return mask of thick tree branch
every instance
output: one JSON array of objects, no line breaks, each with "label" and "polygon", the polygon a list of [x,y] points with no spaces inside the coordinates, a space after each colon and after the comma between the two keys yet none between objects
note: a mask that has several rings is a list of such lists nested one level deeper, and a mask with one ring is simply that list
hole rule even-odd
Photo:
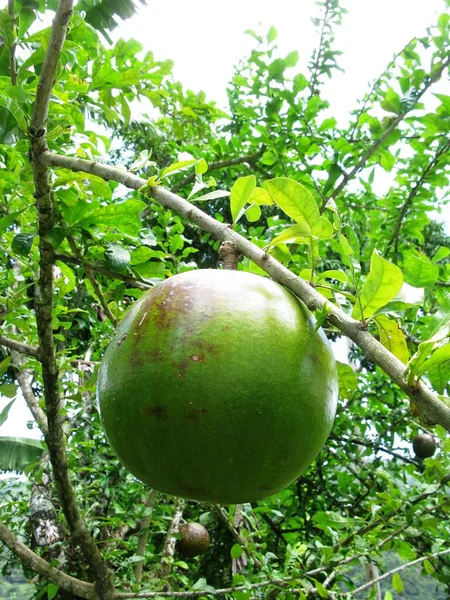
[{"label": "thick tree branch", "polygon": [[367,589],[389,577],[391,577],[394,573],[402,571],[412,566],[417,565],[426,560],[428,560],[446,555],[450,553],[450,548],[442,551],[434,553],[430,555],[423,557],[417,559],[408,563],[404,564],[389,571],[352,591],[353,596]]},{"label": "thick tree branch", "polygon": [[53,309],[53,273],[54,255],[53,248],[47,240],[47,235],[54,225],[54,215],[53,196],[50,188],[48,168],[39,161],[40,156],[47,150],[46,125],[50,102],[50,96],[54,81],[57,66],[72,12],[73,0],[60,0],[54,19],[37,90],[30,129],[31,145],[31,155],[38,220],[39,244],[39,274],[35,298],[36,315],[48,425],[47,443],[58,493],[73,541],[81,547],[83,554],[91,569],[91,575],[95,580],[96,589],[100,600],[113,600],[115,593],[111,574],[81,516],[69,475],[63,422],[62,405],[58,387],[58,373],[52,325]]},{"label": "thick tree branch", "polygon": [[49,563],[36,554],[18,539],[4,524],[0,523],[0,540],[26,565],[41,576],[54,583],[63,589],[81,598],[88,600],[100,600],[93,584],[86,583],[62,572],[54,567],[51,567]]},{"label": "thick tree branch", "polygon": [[39,351],[38,347],[33,346],[19,342],[16,340],[0,335],[0,345],[8,348],[13,351],[38,359],[39,359]]},{"label": "thick tree branch", "polygon": [[[180,214],[215,236],[219,241],[233,241],[240,253],[249,258],[268,273],[276,281],[293,291],[311,310],[324,309],[329,311],[327,318],[330,324],[334,325],[362,349],[367,358],[382,368],[401,389],[407,394],[417,407],[423,419],[429,424],[440,424],[450,432],[450,409],[435,396],[423,383],[419,382],[414,387],[407,384],[404,379],[405,365],[363,328],[360,322],[353,319],[342,310],[328,301],[304,280],[298,277],[272,257],[237,233],[228,225],[219,222],[182,198],[160,187],[153,187],[151,191],[152,197],[162,205]],[[56,155],[46,151],[40,158],[42,163],[49,166],[68,168],[72,170],[91,173],[99,176],[106,180],[114,180],[132,189],[139,190],[148,183],[143,179],[123,170],[92,161]]]},{"label": "thick tree branch", "polygon": [[[412,111],[424,94],[432,84],[439,80],[443,72],[450,64],[450,56],[441,65],[432,75],[427,78],[421,90],[417,94],[413,102],[396,117],[382,135],[371,145],[358,162],[350,171],[344,174],[341,181],[328,197],[327,202],[331,199],[337,197],[341,192],[349,181],[363,168],[367,161],[382,145],[408,113]],[[326,203],[321,209],[322,211],[326,208]]]},{"label": "thick tree branch", "polygon": [[393,235],[386,249],[386,255],[388,255],[393,245],[394,247],[394,254],[398,255],[399,237],[403,221],[407,214],[411,206],[414,199],[419,192],[421,188],[428,176],[435,168],[438,164],[441,157],[447,153],[450,148],[450,141],[448,141],[437,149],[433,157],[424,169],[419,178],[413,186],[401,208],[394,231]]}]

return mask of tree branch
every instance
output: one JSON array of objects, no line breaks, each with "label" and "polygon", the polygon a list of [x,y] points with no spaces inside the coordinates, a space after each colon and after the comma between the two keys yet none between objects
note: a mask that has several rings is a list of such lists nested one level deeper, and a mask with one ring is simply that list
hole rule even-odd
[{"label": "tree branch", "polygon": [[8,0],[8,12],[12,20],[11,25],[14,37],[14,41],[10,49],[9,56],[10,70],[10,74],[12,85],[16,86],[18,81],[17,77],[17,73],[15,53],[16,47],[16,40],[14,18],[14,0]]},{"label": "tree branch", "polygon": [[[151,196],[162,205],[180,214],[214,236],[221,241],[233,241],[240,253],[246,256],[271,275],[274,280],[291,290],[305,303],[310,310],[324,309],[329,311],[327,320],[341,331],[363,350],[367,358],[382,368],[401,389],[405,392],[418,408],[423,419],[429,424],[439,424],[450,431],[450,409],[433,394],[423,383],[419,382],[414,387],[407,384],[404,379],[405,365],[368,332],[362,326],[360,322],[353,319],[337,306],[333,305],[306,282],[255,245],[231,229],[229,225],[220,223],[189,202],[161,187],[152,187]],[[132,189],[139,190],[146,185],[148,181],[120,169],[92,161],[57,155],[46,151],[40,158],[42,163],[49,166],[68,168],[72,170],[92,173],[106,180],[114,180]]]},{"label": "tree branch", "polygon": [[344,442],[363,446],[368,448],[372,448],[377,450],[388,454],[400,460],[413,465],[418,466],[419,464],[418,462],[401,455],[389,449],[387,449],[373,442],[367,442],[360,440],[356,438],[347,438],[340,436],[331,435],[330,438],[335,440]]},{"label": "tree branch", "polygon": [[23,397],[28,407],[45,438],[48,436],[48,423],[46,415],[40,407],[38,401],[33,392],[30,382],[30,374],[29,370],[23,367],[22,356],[17,351],[13,350],[11,353],[12,358],[12,362],[16,369],[16,377],[22,392]]},{"label": "tree branch", "polygon": [[403,221],[415,197],[420,190],[427,177],[437,165],[441,156],[445,154],[450,148],[450,140],[441,147],[437,149],[432,159],[424,169],[421,175],[411,189],[406,199],[401,208],[394,231],[392,238],[386,248],[386,255],[388,255],[393,245],[394,245],[394,252],[396,256],[398,254],[399,236]]},{"label": "tree branch", "polygon": [[54,583],[63,589],[81,598],[88,600],[99,600],[99,597],[95,589],[94,585],[84,582],[64,573],[55,567],[51,567],[49,563],[36,554],[18,539],[4,524],[0,523],[0,540],[26,565],[31,569],[43,577]]},{"label": "tree branch", "polygon": [[[363,168],[367,161],[382,145],[399,124],[412,109],[416,106],[420,99],[433,83],[439,79],[443,72],[450,64],[450,56],[441,65],[432,75],[427,78],[422,88],[417,94],[413,103],[410,105],[395,118],[379,139],[374,142],[364,154],[352,170],[344,174],[341,181],[328,197],[327,202],[331,199],[339,195],[349,181]],[[326,208],[326,204],[321,207],[322,212]]]},{"label": "tree branch", "polygon": [[74,543],[80,546],[94,578],[96,589],[101,600],[113,600],[115,593],[111,574],[81,516],[69,475],[63,422],[62,405],[58,387],[58,372],[52,326],[53,308],[53,275],[54,255],[53,248],[47,240],[47,235],[54,225],[54,215],[53,196],[50,188],[48,168],[39,159],[47,149],[46,126],[50,102],[50,97],[57,67],[72,12],[73,0],[60,0],[54,18],[37,90],[30,128],[31,146],[31,155],[38,220],[39,244],[39,273],[35,297],[36,316],[48,423],[48,434],[46,438],[58,493],[61,503]]},{"label": "tree branch", "polygon": [[178,498],[176,502],[173,517],[163,545],[161,562],[160,567],[160,576],[163,578],[168,576],[172,568],[172,561],[175,550],[176,542],[175,534],[177,534],[179,530],[184,508],[186,503],[184,499]]},{"label": "tree branch", "polygon": [[39,351],[38,347],[33,346],[19,342],[11,338],[5,337],[7,336],[0,335],[0,345],[8,348],[13,351],[38,359],[39,359]]},{"label": "tree branch", "polygon": [[[108,318],[114,327],[118,326],[117,325],[117,320],[112,313],[104,297],[99,285],[90,268],[84,263],[83,267],[87,277],[93,288],[101,307]],[[68,241],[72,251],[78,259],[82,261],[82,256],[72,236],[68,236]]]},{"label": "tree branch", "polygon": [[359,593],[391,576],[395,573],[406,569],[412,566],[419,564],[424,561],[446,555],[450,553],[450,548],[415,560],[397,567],[361,586],[352,591],[352,595]]},{"label": "tree branch", "polygon": [[328,15],[330,6],[330,0],[325,0],[324,7],[325,5],[325,13],[323,18],[321,31],[319,40],[319,44],[317,52],[316,59],[313,66],[312,73],[312,79],[310,87],[310,94],[309,98],[311,98],[315,93],[318,82],[318,76],[319,66],[323,51],[323,47],[325,32],[325,27],[327,23]]},{"label": "tree branch", "polygon": [[[208,172],[210,172],[224,168],[248,162],[250,163],[255,161],[261,157],[265,150],[265,147],[263,147],[258,151],[251,154],[222,161],[211,163],[208,167]],[[171,191],[175,193],[177,192],[186,185],[194,181],[196,176],[194,172],[185,177],[171,188]]]},{"label": "tree branch", "polygon": [[111,270],[104,267],[87,261],[82,257],[79,258],[62,254],[55,254],[55,260],[59,260],[68,264],[72,264],[88,268],[103,274],[109,277],[122,281],[132,287],[144,290],[147,290],[153,287],[153,286],[144,282]]},{"label": "tree branch", "polygon": [[[143,519],[139,534],[137,547],[136,556],[144,557],[148,536],[148,530],[152,517],[153,508],[159,493],[157,490],[152,490],[149,494],[145,505],[146,513]],[[139,586],[141,584],[144,564],[144,559],[135,564],[134,570],[134,574],[136,582]]]}]

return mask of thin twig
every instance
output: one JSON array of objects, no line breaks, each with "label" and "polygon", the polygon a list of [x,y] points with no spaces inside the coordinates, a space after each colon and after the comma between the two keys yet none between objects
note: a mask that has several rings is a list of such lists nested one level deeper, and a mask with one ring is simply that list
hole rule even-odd
[{"label": "thin twig", "polygon": [[[327,311],[327,319],[330,324],[334,325],[362,349],[367,358],[382,368],[399,387],[405,392],[418,408],[424,421],[429,424],[439,424],[450,431],[450,409],[434,395],[426,385],[420,382],[411,387],[404,379],[405,365],[368,332],[359,322],[352,318],[337,306],[328,301],[303,279],[294,275],[291,271],[261,249],[230,228],[228,224],[220,223],[189,202],[161,187],[151,187],[150,191],[153,198],[162,205],[180,214],[214,236],[221,241],[227,240],[234,242],[241,254],[249,258],[273,277],[274,280],[291,290],[313,311],[320,309]],[[94,174],[106,180],[114,180],[132,189],[139,190],[147,185],[147,181],[123,170],[103,164],[72,157],[60,156],[46,151],[40,158],[41,162],[47,165],[66,168]]]},{"label": "thin twig", "polygon": [[389,449],[383,447],[373,442],[368,442],[360,440],[356,438],[348,438],[341,436],[330,435],[330,438],[339,441],[344,441],[344,442],[363,446],[368,448],[372,448],[384,453],[386,453],[400,460],[413,465],[418,466],[419,464],[418,462],[401,455]]},{"label": "thin twig", "polygon": [[17,75],[17,71],[15,54],[16,46],[15,24],[14,21],[14,0],[8,0],[8,13],[12,19],[11,26],[13,31],[14,39],[13,43],[10,49],[9,55],[10,69],[10,74],[12,85],[16,86],[18,82]]},{"label": "thin twig", "polygon": [[330,5],[330,0],[325,0],[325,13],[323,18],[321,31],[319,40],[319,44],[315,60],[312,71],[312,81],[310,87],[310,98],[314,95],[318,81],[318,77],[319,65],[322,55],[323,51],[325,31],[325,27],[327,24],[328,16]]},{"label": "thin twig", "polygon": [[145,290],[149,289],[153,286],[142,281],[140,281],[128,276],[108,269],[100,265],[88,262],[82,257],[79,258],[63,254],[55,254],[55,260],[59,260],[68,264],[78,265],[83,267],[86,266],[89,270],[97,271],[111,278],[122,281],[132,287],[139,289]]},{"label": "thin twig", "polygon": [[[89,281],[105,314],[115,328],[117,325],[117,320],[112,313],[107,302],[106,301],[99,285],[90,268],[89,268],[85,262],[83,265],[84,270]],[[82,257],[81,253],[76,244],[75,241],[70,234],[67,238],[72,251],[78,259],[78,260],[82,261]]]},{"label": "thin twig", "polygon": [[13,350],[11,353],[12,358],[12,362],[16,369],[16,374],[17,380],[21,389],[22,395],[32,415],[46,439],[48,435],[48,422],[45,414],[39,405],[39,403],[33,392],[30,382],[31,373],[28,369],[24,368],[22,356],[17,351]]},{"label": "thin twig", "polygon": [[142,580],[144,561],[145,549],[147,542],[149,530],[149,526],[151,522],[152,516],[153,508],[158,496],[158,490],[152,490],[149,494],[145,505],[146,513],[143,519],[139,534],[136,555],[142,557],[142,560],[136,563],[134,569],[134,575],[136,583],[140,586]]},{"label": "thin twig", "polygon": [[428,176],[435,168],[438,164],[440,159],[450,148],[450,140],[441,147],[437,149],[433,157],[423,170],[419,178],[413,186],[401,208],[399,214],[392,238],[388,244],[386,250],[386,256],[388,255],[393,245],[394,247],[394,254],[397,255],[398,253],[399,237],[403,221],[414,199],[419,192],[421,188]]},{"label": "thin twig", "polygon": [[449,554],[450,552],[450,548],[442,551],[434,553],[424,557],[419,558],[395,568],[363,585],[359,587],[352,591],[353,596],[354,595],[361,592],[391,576],[395,573],[402,571],[410,567],[421,563],[421,562]]},{"label": "thin twig", "polygon": [[[422,88],[417,94],[413,103],[400,113],[396,117],[382,135],[371,145],[358,162],[350,171],[344,174],[340,183],[335,188],[329,196],[327,202],[331,199],[335,199],[340,193],[346,185],[364,166],[369,158],[377,151],[405,117],[417,104],[420,99],[429,88],[434,83],[440,78],[443,72],[450,64],[450,56],[441,65],[432,75],[425,79],[425,82]],[[326,204],[321,207],[322,212],[326,208]]]},{"label": "thin twig", "polygon": [[245,549],[247,553],[251,555],[256,566],[261,569],[263,566],[259,559],[255,555],[248,547],[248,542],[241,536],[239,532],[234,526],[231,522],[228,515],[225,510],[221,506],[217,504],[212,504],[215,510],[223,522],[227,527],[229,531],[233,537],[240,546]]},{"label": "thin twig", "polygon": [[185,504],[185,499],[178,498],[176,502],[173,517],[163,545],[162,556],[160,564],[160,576],[163,578],[169,576],[172,566],[173,556],[175,552],[176,542],[176,538],[175,536],[179,530]]}]

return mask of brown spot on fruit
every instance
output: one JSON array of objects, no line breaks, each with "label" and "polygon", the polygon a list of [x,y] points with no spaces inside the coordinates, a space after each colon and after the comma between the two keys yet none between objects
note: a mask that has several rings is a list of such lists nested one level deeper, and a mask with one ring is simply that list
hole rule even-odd
[{"label": "brown spot on fruit", "polygon": [[192,355],[191,358],[192,361],[201,363],[204,362],[204,357],[199,355]]},{"label": "brown spot on fruit", "polygon": [[148,415],[157,419],[167,419],[168,417],[167,410],[164,406],[158,405],[154,405],[156,406],[151,406],[147,407],[146,411],[145,411]]},{"label": "brown spot on fruit", "polygon": [[200,415],[203,414],[209,413],[208,409],[203,408],[201,409],[196,409],[192,411],[189,413],[187,413],[185,418],[188,420],[198,420],[200,419]]}]

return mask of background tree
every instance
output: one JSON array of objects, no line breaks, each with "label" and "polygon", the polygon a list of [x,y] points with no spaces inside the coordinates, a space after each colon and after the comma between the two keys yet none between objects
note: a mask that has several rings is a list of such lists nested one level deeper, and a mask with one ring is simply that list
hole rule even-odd
[{"label": "background tree", "polygon": [[[398,53],[351,114],[349,126],[339,126],[323,93],[323,81],[339,68],[339,52],[334,47],[334,31],[346,14],[337,0],[318,2],[319,44],[305,73],[296,72],[297,52],[279,57],[274,27],[265,35],[253,31],[255,50],[237,66],[228,90],[229,110],[225,113],[202,95],[187,91],[171,77],[171,61],[159,62],[135,40],[105,44],[101,37],[136,8],[131,2],[14,1],[0,12],[0,182],[2,395],[0,422],[4,421],[19,387],[42,434],[43,444],[9,438],[0,440],[2,470],[26,470],[26,483],[2,480],[0,538],[5,546],[4,575],[21,563],[38,597],[103,599],[149,597],[251,598],[362,597],[376,594],[379,579],[388,599],[403,590],[405,568],[417,566],[432,578],[424,597],[445,597],[450,581],[448,516],[449,442],[450,303],[448,294],[450,241],[429,213],[445,204],[449,161],[450,96],[438,94],[434,111],[425,102],[449,68],[449,14],[445,11],[422,38],[415,38]],[[326,447],[304,476],[283,492],[253,504],[223,507],[180,501],[147,489],[122,468],[105,441],[94,402],[97,366],[124,310],[147,289],[169,276],[189,269],[218,266],[219,242],[230,240],[244,257],[239,268],[271,276],[294,291],[316,314],[331,339],[349,336],[351,364],[339,364],[340,403],[334,428]],[[183,519],[206,524],[213,543],[201,558],[185,560],[175,551],[174,537]],[[439,446],[434,456],[423,461],[411,454],[409,443],[417,433],[431,431]],[[56,11],[52,27],[40,30],[32,24],[46,9]],[[146,102],[153,117],[134,117],[135,101]],[[391,184],[387,194],[377,192],[388,173]],[[361,580],[361,562],[369,567],[369,581]],[[305,215],[305,202],[315,216]]]}]

